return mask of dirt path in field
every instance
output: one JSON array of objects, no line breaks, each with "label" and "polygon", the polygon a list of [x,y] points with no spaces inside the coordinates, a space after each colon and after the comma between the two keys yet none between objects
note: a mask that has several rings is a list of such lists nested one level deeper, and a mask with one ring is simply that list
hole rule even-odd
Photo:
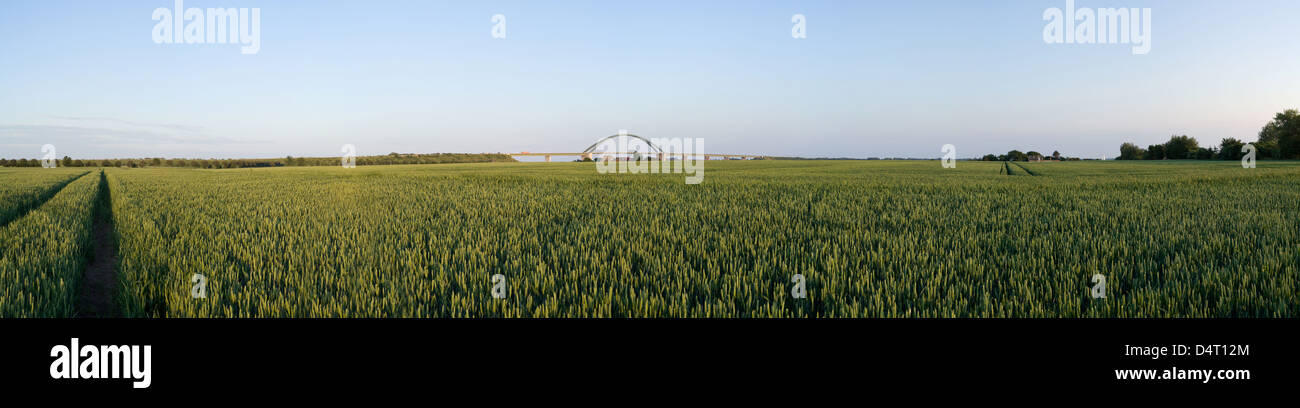
[{"label": "dirt path in field", "polygon": [[111,196],[105,175],[100,173],[100,189],[92,234],[93,254],[91,262],[87,265],[78,297],[77,317],[117,317],[117,310],[114,300],[116,285],[116,273],[117,257],[111,203]]}]

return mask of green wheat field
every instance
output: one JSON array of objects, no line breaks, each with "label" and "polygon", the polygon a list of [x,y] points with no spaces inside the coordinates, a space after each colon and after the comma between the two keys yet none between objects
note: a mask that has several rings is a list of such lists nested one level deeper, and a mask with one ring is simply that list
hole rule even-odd
[{"label": "green wheat field", "polygon": [[[962,161],[946,170],[936,161],[758,161],[707,161],[703,185],[686,185],[683,174],[598,174],[592,163],[507,163],[234,169],[141,168],[0,168],[0,317],[71,317],[95,239],[92,233],[96,211],[109,214],[116,245],[116,289],[112,296],[119,315],[130,317],[1296,317],[1300,312],[1300,162],[1260,162],[1257,169],[1243,169],[1238,162],[1086,162],[1016,163]],[[1095,274],[1106,277],[1106,298],[1092,296]],[[791,296],[796,273],[804,278],[806,298]],[[494,298],[492,275],[504,276],[504,298]],[[194,297],[195,275],[204,276],[205,298]]]}]

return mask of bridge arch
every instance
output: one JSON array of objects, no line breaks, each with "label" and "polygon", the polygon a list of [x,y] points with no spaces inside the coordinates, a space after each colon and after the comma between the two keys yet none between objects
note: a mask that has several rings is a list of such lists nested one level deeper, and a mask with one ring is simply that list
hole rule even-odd
[{"label": "bridge arch", "polygon": [[625,136],[639,140],[645,143],[650,148],[652,153],[663,153],[663,150],[646,138],[632,134],[616,134],[600,139],[587,148],[583,150],[583,154],[596,153],[594,149],[607,141],[621,136]]}]

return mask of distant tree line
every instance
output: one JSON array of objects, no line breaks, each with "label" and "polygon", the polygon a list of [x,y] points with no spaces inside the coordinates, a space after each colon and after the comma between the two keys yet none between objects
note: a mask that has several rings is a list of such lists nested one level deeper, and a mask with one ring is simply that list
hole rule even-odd
[{"label": "distant tree line", "polygon": [[1018,150],[1012,150],[1007,153],[1001,155],[987,154],[980,159],[983,161],[1024,161],[1047,160],[1067,161],[1068,160],[1079,160],[1079,158],[1072,158],[1062,156],[1059,151],[1054,151],[1051,156],[1046,156],[1036,151],[1022,152]]},{"label": "distant tree line", "polygon": [[[74,159],[66,156],[57,162],[59,167],[128,167],[132,168],[151,167],[179,167],[213,169],[300,166],[341,166],[341,157],[295,157],[291,156],[275,159],[176,159],[154,158],[118,159]],[[434,164],[453,163],[513,162],[517,160],[506,154],[463,154],[459,153],[407,154],[392,153],[382,156],[356,156],[356,165]],[[41,167],[41,161],[37,159],[0,159],[0,167]]]},{"label": "distant tree line", "polygon": [[[1243,149],[1246,143],[1235,138],[1223,138],[1218,146],[1201,147],[1196,139],[1185,135],[1173,135],[1170,140],[1162,144],[1150,145],[1144,149],[1135,144],[1126,142],[1121,145],[1119,160],[1154,160],[1177,159],[1208,160],[1240,160],[1244,154]],[[1300,159],[1300,113],[1293,108],[1277,114],[1274,119],[1264,126],[1258,134],[1258,139],[1254,144],[1257,159]]]}]

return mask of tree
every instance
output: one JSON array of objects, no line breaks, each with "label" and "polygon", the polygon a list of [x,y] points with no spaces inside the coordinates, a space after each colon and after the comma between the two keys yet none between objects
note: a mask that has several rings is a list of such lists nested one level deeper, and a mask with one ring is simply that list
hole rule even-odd
[{"label": "tree", "polygon": [[1272,141],[1264,142],[1258,142],[1254,144],[1257,152],[1257,158],[1261,158],[1276,159],[1281,157],[1279,151],[1278,144],[1276,140]]},{"label": "tree", "polygon": [[1146,152],[1145,158],[1148,160],[1164,160],[1166,157],[1166,146],[1162,144],[1158,144],[1156,145],[1149,145]]},{"label": "tree", "polygon": [[981,159],[984,161],[997,161],[998,157],[992,154],[987,154]]},{"label": "tree", "polygon": [[1274,119],[1261,129],[1256,147],[1263,153],[1262,145],[1272,147],[1276,143],[1271,152],[1277,158],[1289,159],[1294,158],[1300,158],[1300,112],[1295,109],[1289,109],[1275,115]]},{"label": "tree", "polygon": [[1052,155],[1052,158],[1055,160],[1060,160],[1061,158],[1060,152],[1058,151],[1054,151]]},{"label": "tree", "polygon": [[1133,143],[1123,143],[1120,150],[1120,154],[1117,160],[1140,160],[1144,158],[1147,152]]},{"label": "tree", "polygon": [[1221,140],[1218,158],[1222,160],[1240,160],[1242,157],[1242,150],[1244,146],[1244,143],[1237,139],[1233,138],[1226,138]]},{"label": "tree", "polygon": [[1185,135],[1174,135],[1165,145],[1165,157],[1171,159],[1194,159],[1199,146],[1195,138],[1192,138]]},{"label": "tree", "polygon": [[1007,160],[1012,161],[1028,161],[1028,155],[1017,150],[1012,150],[1007,153]]}]

